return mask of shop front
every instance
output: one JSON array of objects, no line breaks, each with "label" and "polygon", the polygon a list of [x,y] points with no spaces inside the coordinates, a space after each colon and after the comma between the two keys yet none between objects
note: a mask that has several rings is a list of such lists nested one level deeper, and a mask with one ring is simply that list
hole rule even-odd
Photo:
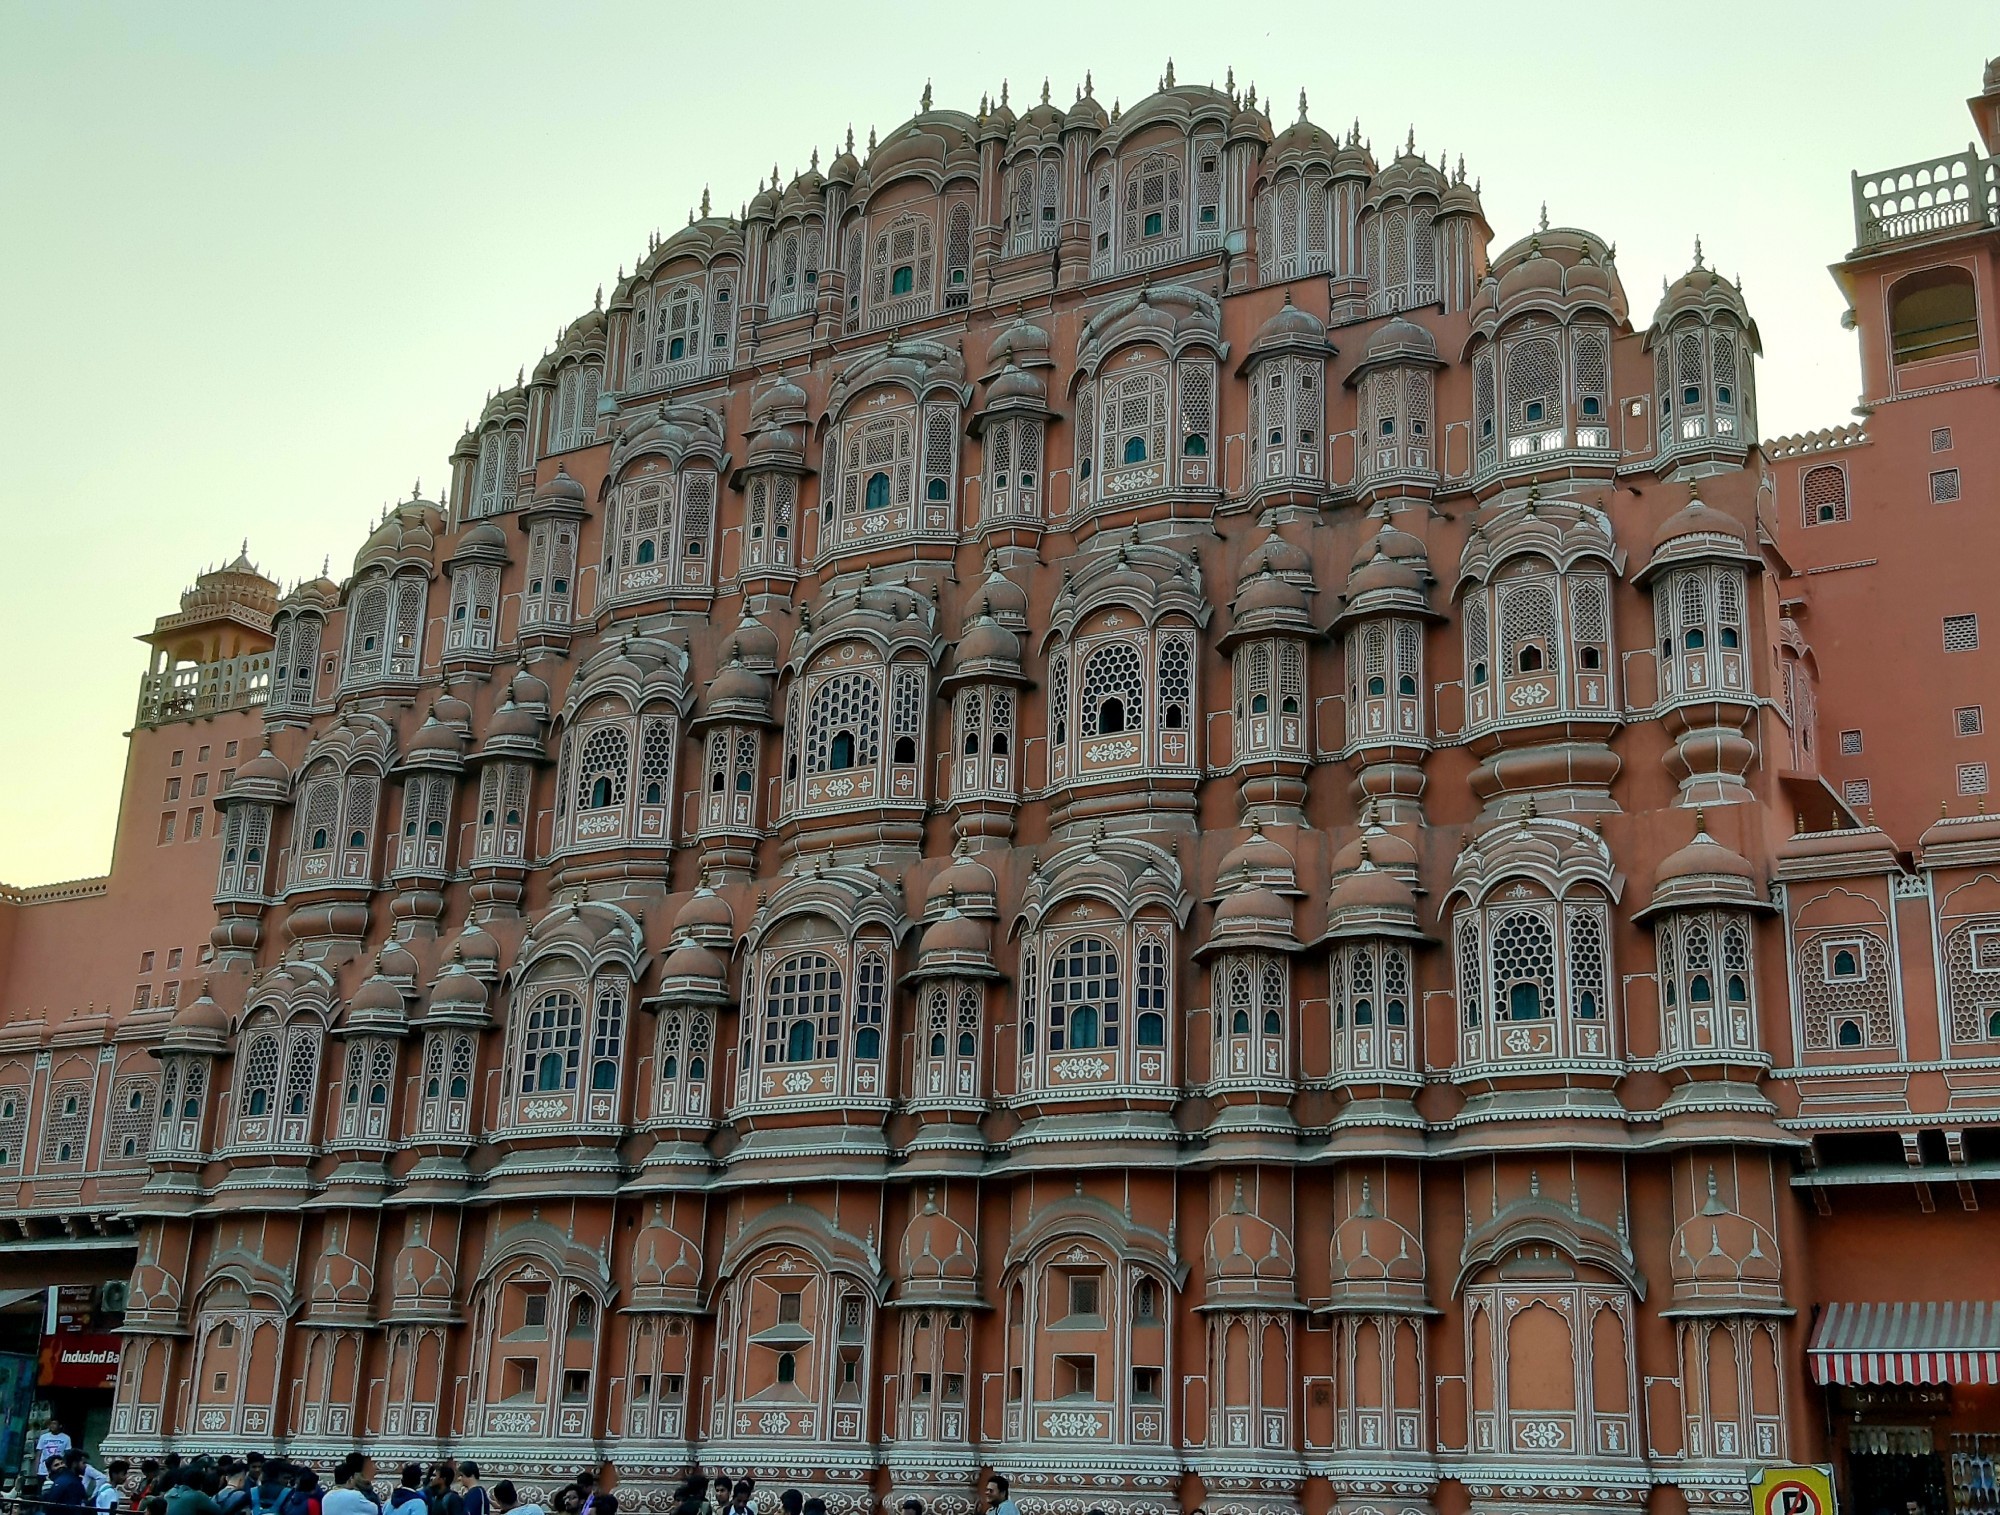
[{"label": "shop front", "polygon": [[1836,1454],[1840,1505],[1850,1515],[1940,1515],[2000,1511],[1995,1464],[2000,1461],[2000,1302],[1834,1303],[1822,1310],[1807,1354],[1811,1376],[1825,1391]]}]

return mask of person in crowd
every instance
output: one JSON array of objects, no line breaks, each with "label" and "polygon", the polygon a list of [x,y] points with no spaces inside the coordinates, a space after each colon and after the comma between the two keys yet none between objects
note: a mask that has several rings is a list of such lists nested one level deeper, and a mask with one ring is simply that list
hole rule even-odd
[{"label": "person in crowd", "polygon": [[452,1470],[446,1462],[440,1462],[432,1466],[423,1494],[427,1515],[465,1515],[464,1501],[452,1484]]},{"label": "person in crowd", "polygon": [[754,1480],[747,1478],[737,1479],[731,1487],[726,1508],[730,1515],[757,1515]]},{"label": "person in crowd", "polygon": [[252,1465],[245,1460],[228,1462],[223,1465],[223,1487],[215,1498],[221,1515],[244,1515],[251,1500]]},{"label": "person in crowd", "polygon": [[421,1502],[424,1497],[424,1469],[418,1463],[406,1463],[401,1467],[398,1486],[390,1495],[389,1508],[394,1511],[414,1501]]},{"label": "person in crowd", "polygon": [[263,1465],[257,1483],[252,1488],[248,1515],[278,1515],[290,1491],[282,1463],[268,1459]]},{"label": "person in crowd", "polygon": [[598,1492],[598,1476],[593,1470],[584,1470],[577,1475],[575,1486],[579,1498],[578,1515],[591,1515]]},{"label": "person in crowd", "polygon": [[456,1486],[464,1505],[464,1515],[489,1515],[491,1503],[488,1491],[481,1483],[478,1464],[470,1459],[457,1464]]},{"label": "person in crowd", "polygon": [[802,1515],[804,1500],[802,1492],[795,1488],[786,1488],[779,1496],[780,1507],[784,1515]]},{"label": "person in crowd", "polygon": [[213,1496],[221,1481],[211,1469],[206,1473],[192,1466],[182,1466],[163,1470],[163,1477],[172,1481],[166,1492],[166,1515],[218,1515],[218,1507]]},{"label": "person in crowd", "polygon": [[93,1493],[91,1501],[94,1509],[101,1515],[116,1515],[124,1499],[124,1488],[130,1473],[130,1463],[125,1459],[113,1459],[108,1464],[104,1480]]},{"label": "person in crowd", "polygon": [[82,1454],[66,1449],[50,1456],[44,1465],[45,1483],[41,1493],[42,1503],[47,1506],[82,1507],[89,1503],[81,1474]]},{"label": "person in crowd", "polygon": [[293,1472],[290,1489],[279,1506],[279,1515],[322,1515],[322,1503],[324,1491],[313,1469],[302,1465]]},{"label": "person in crowd", "polygon": [[985,1496],[987,1508],[991,1515],[1021,1515],[1018,1504],[1011,1499],[1009,1479],[995,1472],[988,1478],[985,1485]]},{"label": "person in crowd", "polygon": [[52,1416],[36,1439],[34,1461],[34,1467],[46,1474],[51,1459],[64,1459],[72,1449],[72,1441],[58,1418]]},{"label": "person in crowd", "polygon": [[924,1506],[922,1501],[913,1495],[902,1500],[901,1509],[902,1515],[924,1515]]},{"label": "person in crowd", "polygon": [[367,1455],[358,1452],[347,1455],[335,1470],[332,1488],[323,1495],[320,1502],[323,1515],[383,1515],[382,1505],[375,1496],[373,1488],[374,1463]]},{"label": "person in crowd", "polygon": [[512,1480],[502,1480],[493,1487],[492,1498],[497,1515],[547,1515],[542,1506],[531,1502],[522,1504]]},{"label": "person in crowd", "polygon": [[827,1515],[825,1500],[817,1495],[804,1499],[802,1509],[802,1515]]}]

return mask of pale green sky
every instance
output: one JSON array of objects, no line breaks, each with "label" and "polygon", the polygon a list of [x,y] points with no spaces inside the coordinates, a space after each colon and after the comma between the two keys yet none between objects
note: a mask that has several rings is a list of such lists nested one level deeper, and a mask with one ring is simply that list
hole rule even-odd
[{"label": "pale green sky", "polygon": [[911,115],[928,77],[940,104],[971,110],[1006,77],[1020,106],[1047,75],[1065,103],[1088,68],[1105,103],[1149,93],[1171,53],[1182,80],[1255,82],[1283,125],[1303,85],[1323,126],[1359,119],[1381,154],[1414,125],[1421,150],[1465,155],[1501,245],[1530,229],[1538,209],[1611,238],[1640,325],[1700,232],[1713,265],[1741,274],[1766,346],[1759,387],[1765,435],[1846,421],[1855,395],[1852,349],[1825,266],[1852,243],[1848,174],[1964,145],[1994,13],[1989,2],[1518,5],[1479,3],[1255,7],[1239,3],[802,5],[581,3],[37,4],[0,0],[0,665],[0,880],[28,884],[103,870],[144,649],[133,642],[197,571],[249,538],[253,557],[288,582],[331,558],[339,577],[381,506],[423,476],[434,491],[464,420],[644,249],[648,232],[682,225],[705,184],[733,208],[768,174]]}]

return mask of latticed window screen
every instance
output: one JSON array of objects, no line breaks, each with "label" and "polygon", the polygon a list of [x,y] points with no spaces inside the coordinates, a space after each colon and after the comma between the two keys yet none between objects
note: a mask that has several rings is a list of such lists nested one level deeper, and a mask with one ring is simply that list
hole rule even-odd
[{"label": "latticed window screen", "polygon": [[1800,942],[1798,964],[1806,1046],[1810,1051],[1892,1047],[1896,1041],[1887,971],[1888,957],[1885,940],[1873,932],[1844,927],[1809,935]]},{"label": "latticed window screen", "polygon": [[1497,448],[1495,404],[1494,358],[1490,349],[1477,354],[1474,361],[1474,418],[1476,451],[1483,457],[1490,457]]},{"label": "latticed window screen", "polygon": [[103,1159],[107,1164],[143,1160],[150,1154],[158,1108],[158,1081],[150,1076],[122,1077],[113,1085],[104,1138]]},{"label": "latticed window screen", "polygon": [[[1140,650],[1130,643],[1116,642],[1096,648],[1086,658],[1081,671],[1081,709],[1079,713],[1080,733],[1086,737],[1104,736],[1107,717],[1112,721],[1111,733],[1139,731],[1142,723],[1145,692]],[[1114,714],[1110,701],[1118,701]]]},{"label": "latticed window screen", "polygon": [[1191,636],[1181,633],[1167,633],[1160,636],[1158,646],[1159,692],[1164,727],[1171,729],[1186,724],[1191,718],[1193,670],[1193,641]]},{"label": "latticed window screen", "polygon": [[1931,452],[1936,453],[1952,450],[1953,445],[1953,438],[1952,429],[1948,427],[1934,428],[1931,434]]},{"label": "latticed window screen", "polygon": [[1979,645],[1979,633],[1977,615],[1967,614],[1945,617],[1942,624],[1944,649],[1948,652],[1958,652],[1976,650]]},{"label": "latticed window screen", "polygon": [[1120,1045],[1121,969],[1118,952],[1102,938],[1088,935],[1070,938],[1052,953],[1048,971],[1047,1041],[1048,1051],[1110,1049]]},{"label": "latticed window screen", "polygon": [[1984,761],[1959,764],[1957,770],[1957,792],[1962,795],[1985,795],[1988,791],[1988,766]]},{"label": "latticed window screen", "polygon": [[1863,752],[1863,732],[1858,729],[1842,730],[1839,735],[1839,750],[1842,755],[1857,755]]},{"label": "latticed window screen", "polygon": [[1960,471],[1955,468],[1932,471],[1929,476],[1931,499],[1933,503],[1946,503],[1958,501],[1961,496]]},{"label": "latticed window screen", "polygon": [[1561,425],[1561,360],[1554,338],[1540,336],[1520,340],[1510,345],[1506,352],[1507,416],[1510,437],[1555,427]]},{"label": "latticed window screen", "polygon": [[1214,366],[1205,361],[1181,362],[1177,368],[1182,446],[1185,455],[1206,457],[1213,428]]},{"label": "latticed window screen", "polygon": [[639,780],[640,803],[651,806],[670,803],[673,797],[674,735],[671,722],[663,718],[650,718],[645,721],[641,738]]},{"label": "latticed window screen", "polygon": [[28,1114],[27,1107],[28,1091],[25,1085],[0,1085],[0,1170],[22,1168],[25,1162],[24,1145]]},{"label": "latticed window screen", "polygon": [[1102,469],[1107,473],[1119,468],[1163,459],[1167,451],[1166,378],[1160,370],[1148,369],[1128,373],[1108,381],[1104,387],[1103,448]]},{"label": "latticed window screen", "polygon": [[1953,1040],[1959,1041],[2000,1041],[2000,918],[1986,917],[1959,924],[1945,935],[1945,958]]},{"label": "latticed window screen", "polygon": [[879,673],[858,671],[831,677],[812,694],[807,723],[806,772],[815,773],[829,772],[836,736],[844,733],[850,738],[852,762],[857,767],[873,766],[880,756],[882,691]]},{"label": "latticed window screen", "polygon": [[1809,526],[1848,520],[1849,500],[1845,469],[1836,464],[1822,464],[1807,470],[1802,477],[1801,485],[1804,523]]},{"label": "latticed window screen", "polygon": [[1491,925],[1490,957],[1492,996],[1497,1018],[1515,1020],[1543,1019],[1555,1011],[1555,936],[1546,910],[1518,909],[1498,913]]},{"label": "latticed window screen", "polygon": [[576,805],[579,810],[622,807],[626,800],[629,769],[629,732],[623,724],[612,723],[595,727],[587,732],[579,756],[576,781]]},{"label": "latticed window screen", "polygon": [[1846,780],[1842,787],[1843,798],[1849,806],[1867,806],[1873,801],[1870,780],[1863,778]]},{"label": "latticed window screen", "polygon": [[523,1094],[570,1091],[577,1088],[584,1029],[584,1006],[579,994],[567,987],[544,990],[531,1001],[522,1023],[519,1091]]},{"label": "latticed window screen", "polygon": [[763,1061],[767,1063],[829,1059],[839,1056],[843,1005],[843,976],[839,965],[824,953],[804,952],[787,957],[773,969],[766,979]]},{"label": "latticed window screen", "polygon": [[[1558,673],[1560,664],[1556,642],[1556,613],[1553,585],[1545,580],[1504,585],[1498,599],[1501,642],[1510,674],[1538,671]],[[1523,655],[1532,647],[1542,655],[1542,669],[1523,668]]]},{"label": "latticed window screen", "polygon": [[1957,708],[1954,713],[1954,728],[1958,737],[1975,736],[1983,733],[1983,706],[1971,706]]},{"label": "latticed window screen", "polygon": [[92,1085],[86,1082],[62,1082],[49,1085],[39,1161],[44,1167],[78,1164],[84,1160],[91,1117]]}]

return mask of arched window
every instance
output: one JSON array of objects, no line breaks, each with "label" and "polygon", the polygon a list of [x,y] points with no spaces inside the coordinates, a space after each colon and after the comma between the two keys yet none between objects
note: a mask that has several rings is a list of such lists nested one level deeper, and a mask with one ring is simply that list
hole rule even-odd
[{"label": "arched window", "polygon": [[1143,680],[1139,650],[1128,642],[1114,642],[1096,648],[1087,656],[1082,669],[1082,734],[1087,737],[1115,734],[1142,728]]},{"label": "arched window", "polygon": [[1890,292],[1890,326],[1893,364],[1900,365],[1973,351],[1979,346],[1976,295],[1972,273],[1963,267],[1942,267],[1916,272],[1895,283]]},{"label": "arched window", "polygon": [[886,509],[890,503],[890,480],[887,473],[878,471],[870,475],[867,480],[864,508],[870,510]]},{"label": "arched window", "polygon": [[581,1061],[584,1024],[583,1000],[572,988],[556,987],[541,991],[530,1002],[523,1021],[518,1089],[523,1094],[569,1091],[577,1087]]},{"label": "arched window", "polygon": [[843,1017],[843,981],[840,967],[823,953],[810,951],[789,956],[772,969],[765,981],[765,1019],[763,1060],[766,1064],[830,1059],[838,1056],[840,1031]]},{"label": "arched window", "polygon": [[1141,435],[1131,435],[1124,440],[1122,461],[1128,465],[1146,462],[1146,438]]},{"label": "arched window", "polygon": [[1118,955],[1110,944],[1096,936],[1074,937],[1060,947],[1050,962],[1048,980],[1048,1031],[1050,1051],[1114,1048],[1118,1045],[1119,1007],[1122,993]]}]

